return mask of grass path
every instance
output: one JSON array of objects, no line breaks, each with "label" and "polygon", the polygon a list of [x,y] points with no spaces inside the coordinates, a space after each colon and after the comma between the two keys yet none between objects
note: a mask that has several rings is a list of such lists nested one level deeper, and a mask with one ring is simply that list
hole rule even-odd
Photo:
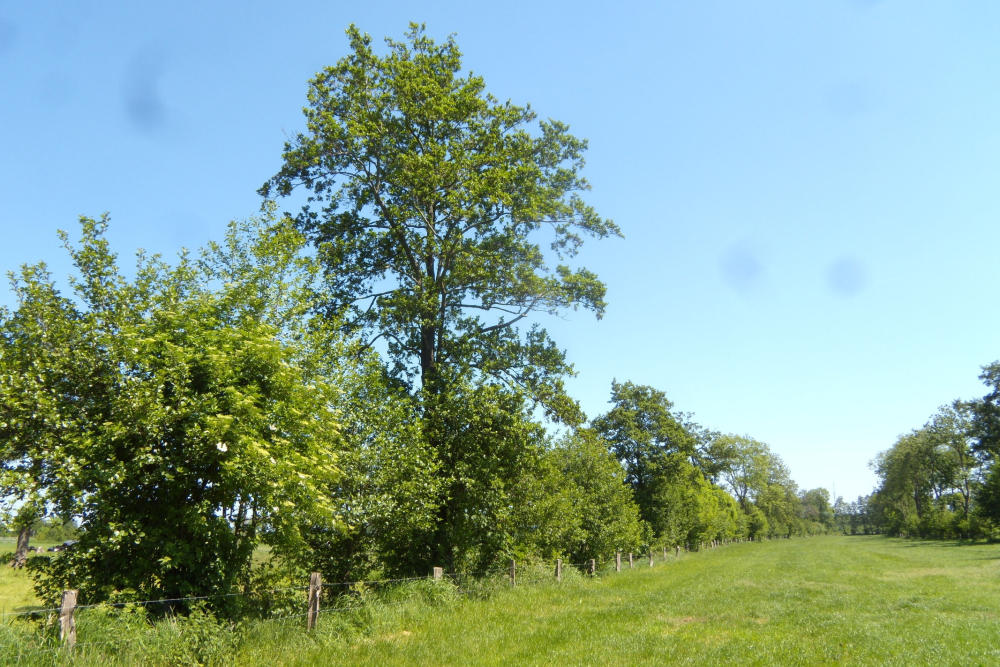
[{"label": "grass path", "polygon": [[1000,665],[1000,546],[908,541],[873,537],[826,537],[736,545],[684,557],[680,560],[584,583],[525,587],[483,601],[467,600],[428,612],[405,613],[371,633],[345,642],[273,657],[277,664],[341,665],[728,665]]}]

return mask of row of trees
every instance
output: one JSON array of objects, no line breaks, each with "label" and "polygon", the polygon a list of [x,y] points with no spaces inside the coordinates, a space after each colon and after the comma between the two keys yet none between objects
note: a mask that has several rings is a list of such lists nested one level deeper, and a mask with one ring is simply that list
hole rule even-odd
[{"label": "row of trees", "polygon": [[859,499],[845,516],[853,516],[852,529],[856,532],[884,532],[889,534],[944,538],[971,538],[991,536],[1000,521],[1000,469],[995,465],[1000,449],[1000,361],[984,367],[980,377],[990,390],[983,398],[968,401],[957,400],[941,408],[920,428],[900,436],[891,448],[879,454],[871,464],[879,478],[879,485],[870,496]]},{"label": "row of trees", "polygon": [[[452,39],[438,45],[413,25],[405,42],[387,41],[387,53],[377,55],[368,36],[350,28],[351,54],[310,81],[307,130],[285,145],[282,170],[262,187],[263,213],[247,222],[230,224],[225,240],[170,264],[140,253],[135,269],[124,272],[105,238],[109,220],[82,218],[79,242],[62,237],[77,272],[63,294],[43,264],[26,266],[11,278],[18,305],[0,313],[0,495],[8,525],[25,535],[39,521],[75,522],[80,541],[58,558],[29,558],[41,596],[52,602],[63,587],[79,588],[84,602],[228,593],[318,568],[328,580],[419,574],[436,565],[455,571],[486,571],[508,558],[608,559],[615,552],[710,540],[823,532],[834,524],[827,491],[799,492],[782,462],[767,446],[748,437],[716,434],[695,424],[656,389],[627,382],[612,384],[611,410],[589,422],[563,385],[574,369],[542,327],[523,323],[576,308],[603,315],[605,287],[587,268],[569,266],[585,238],[620,237],[620,230],[582,201],[589,184],[579,175],[586,145],[555,120],[534,123],[534,111],[490,97],[481,78],[460,73],[460,52]],[[306,203],[298,214],[279,214],[275,199],[303,190]],[[262,546],[272,555],[262,567],[253,565]],[[548,231],[548,250],[535,237]]]}]

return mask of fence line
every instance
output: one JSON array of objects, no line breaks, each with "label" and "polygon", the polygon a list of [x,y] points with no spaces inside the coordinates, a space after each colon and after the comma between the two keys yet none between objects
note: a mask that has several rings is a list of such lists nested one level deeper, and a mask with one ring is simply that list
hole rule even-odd
[{"label": "fence line", "polygon": [[[446,577],[458,583],[460,576],[481,580],[490,575],[501,577],[506,574],[511,585],[561,581],[562,566],[579,568],[593,576],[598,576],[597,560],[593,559],[582,563],[563,563],[561,559],[556,559],[554,575],[538,576],[539,569],[531,568],[518,577],[516,560],[509,560],[509,567],[475,573],[460,572],[444,573],[442,567],[434,567],[429,576],[322,583],[319,573],[312,573],[309,585],[277,588],[254,592],[229,593],[129,602],[108,602],[85,605],[76,605],[76,589],[63,592],[63,603],[60,607],[0,614],[0,618],[59,613],[61,646],[49,649],[27,649],[33,653],[44,653],[58,650],[110,644],[116,642],[89,642],[75,644],[75,611],[99,608],[120,608],[132,605],[147,605],[261,595],[293,591],[308,591],[307,612],[258,619],[258,622],[268,623],[307,617],[307,629],[312,630],[316,625],[321,614],[401,606],[409,601],[380,603],[377,607],[365,604],[342,607],[334,606],[320,610],[321,587],[342,587],[440,580]],[[663,547],[662,561],[676,560],[683,553],[690,553],[737,543],[762,541],[751,539],[715,540],[699,543],[697,551],[692,551],[689,544],[675,545],[673,558],[668,555],[668,547]],[[650,547],[648,551],[649,567],[655,567],[655,551]],[[617,552],[615,559],[615,571],[620,573],[622,552]],[[629,570],[636,566],[633,553],[628,553]],[[23,653],[18,646],[18,656]]]}]

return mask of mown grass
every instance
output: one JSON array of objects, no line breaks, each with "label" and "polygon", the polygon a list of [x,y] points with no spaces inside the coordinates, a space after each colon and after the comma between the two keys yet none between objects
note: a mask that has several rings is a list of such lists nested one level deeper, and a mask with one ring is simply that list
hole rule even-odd
[{"label": "mown grass", "polygon": [[[229,628],[188,622],[161,623],[154,638],[147,626],[133,629],[148,644],[146,653],[136,651],[122,630],[113,650],[98,645],[79,648],[75,664],[193,664],[197,661],[243,665],[720,665],[1000,665],[1000,546],[911,541],[878,537],[825,537],[733,545],[662,562],[592,579],[575,575],[556,585],[543,568],[532,573],[540,581],[510,589],[498,580],[471,594],[428,582],[401,588],[356,611],[324,613],[317,631],[307,635],[301,618]],[[116,618],[81,620],[80,642],[106,641]],[[23,654],[20,664],[63,664],[67,659],[55,650],[44,657]],[[201,653],[183,653],[184,641],[202,642]]]},{"label": "mown grass", "polygon": [[[16,570],[8,566],[8,559],[0,557],[0,614],[19,611],[24,611],[41,607],[34,593],[32,580],[26,570],[22,569]],[[8,537],[0,537],[0,555],[12,553],[16,546],[16,538]],[[46,549],[62,542],[51,541],[31,542],[32,549],[39,547]]]}]

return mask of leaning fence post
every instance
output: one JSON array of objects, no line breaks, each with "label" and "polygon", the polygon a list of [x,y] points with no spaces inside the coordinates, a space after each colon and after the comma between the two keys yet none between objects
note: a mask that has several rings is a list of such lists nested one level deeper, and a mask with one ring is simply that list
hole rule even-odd
[{"label": "leaning fence post", "polygon": [[616,572],[620,572],[621,570],[621,552],[616,552]]},{"label": "leaning fence post", "polygon": [[589,573],[592,575],[596,575],[596,559],[590,559],[589,562]]},{"label": "leaning fence post", "polygon": [[443,567],[433,567],[432,574],[434,580],[441,580],[443,577]]},{"label": "leaning fence post", "polygon": [[634,564],[633,555],[630,551],[629,556],[629,565],[630,569],[634,569]]},{"label": "leaning fence post", "polygon": [[516,585],[516,560],[512,559],[509,566],[509,577],[511,585]]},{"label": "leaning fence post", "polygon": [[556,559],[555,576],[557,581],[561,581],[562,559]]},{"label": "leaning fence post", "polygon": [[59,617],[60,621],[60,641],[71,649],[75,645],[76,641],[75,611],[77,607],[78,590],[63,590]]},{"label": "leaning fence post", "polygon": [[310,576],[308,596],[307,630],[311,630],[316,627],[320,605],[320,598],[322,586],[321,575],[317,572],[313,572]]}]

